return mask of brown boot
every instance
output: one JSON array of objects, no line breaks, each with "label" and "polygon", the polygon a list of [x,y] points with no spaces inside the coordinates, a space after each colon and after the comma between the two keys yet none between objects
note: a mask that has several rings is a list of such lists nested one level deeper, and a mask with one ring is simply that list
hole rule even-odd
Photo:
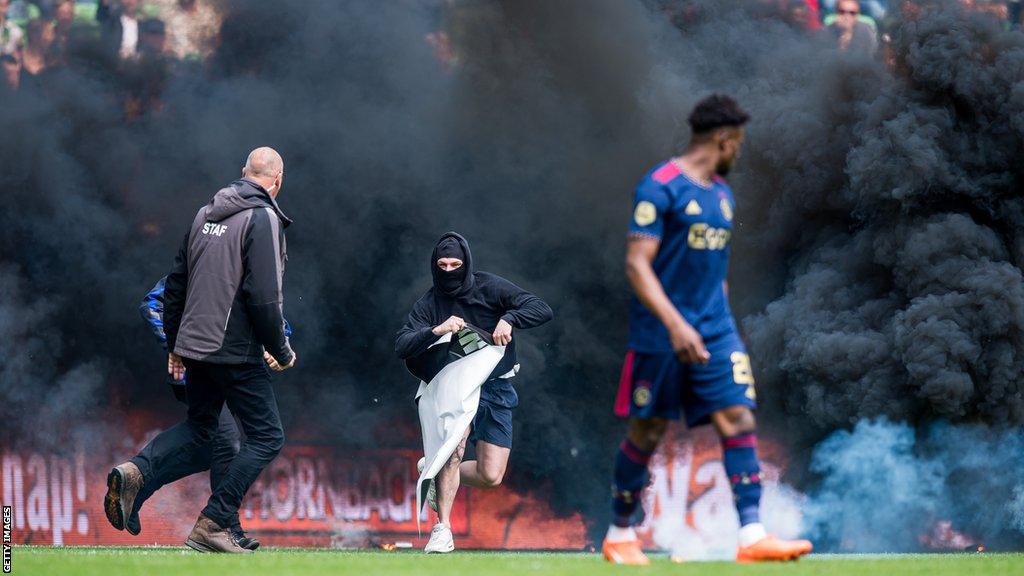
[{"label": "brown boot", "polygon": [[214,521],[204,516],[200,515],[189,537],[185,540],[186,545],[200,552],[240,553],[244,555],[253,551],[241,547],[228,529],[222,528]]},{"label": "brown boot", "polygon": [[137,466],[131,462],[125,462],[112,469],[107,478],[107,485],[108,489],[104,499],[104,507],[106,517],[113,527],[119,530],[123,530],[127,519],[132,512],[136,497],[143,484],[143,476]]}]

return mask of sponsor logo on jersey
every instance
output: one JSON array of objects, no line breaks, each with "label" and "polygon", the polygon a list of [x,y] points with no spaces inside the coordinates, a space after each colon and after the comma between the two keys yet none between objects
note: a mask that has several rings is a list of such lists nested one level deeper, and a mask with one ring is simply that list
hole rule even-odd
[{"label": "sponsor logo on jersey", "polygon": [[731,236],[731,231],[727,229],[712,227],[705,223],[695,223],[690,226],[687,239],[688,247],[695,250],[721,250],[726,247]]},{"label": "sponsor logo on jersey", "polygon": [[727,199],[723,198],[720,201],[721,212],[726,221],[732,221],[733,217],[733,211],[731,206]]},{"label": "sponsor logo on jersey", "polygon": [[648,201],[641,201],[636,206],[634,214],[634,221],[640,226],[647,226],[653,223],[657,217],[657,211],[655,205]]}]

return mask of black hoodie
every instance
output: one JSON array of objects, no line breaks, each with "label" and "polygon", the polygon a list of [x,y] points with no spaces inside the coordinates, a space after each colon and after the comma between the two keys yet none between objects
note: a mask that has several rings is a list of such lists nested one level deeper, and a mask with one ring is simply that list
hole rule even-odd
[{"label": "black hoodie", "polygon": [[185,358],[220,364],[262,363],[264,348],[281,364],[290,363],[293,354],[284,331],[282,284],[286,252],[284,228],[291,223],[268,193],[261,186],[241,178],[218,192],[209,203],[198,211],[165,283],[164,303],[165,325],[168,349]]},{"label": "black hoodie", "polygon": [[[545,323],[553,317],[552,309],[539,298],[501,277],[487,272],[475,272],[468,242],[461,235],[449,231],[440,238],[437,245],[451,237],[460,244],[465,255],[462,267],[455,272],[465,275],[460,287],[449,296],[440,288],[442,271],[437,267],[437,247],[432,254],[430,264],[434,285],[414,305],[404,326],[398,331],[395,346],[398,357],[405,360],[423,352],[439,337],[433,334],[432,329],[454,315],[491,334],[497,326],[499,320],[504,319],[516,329],[531,328]],[[512,370],[516,363],[516,334],[513,330],[513,339],[507,347],[504,358],[490,375],[493,379]]]}]

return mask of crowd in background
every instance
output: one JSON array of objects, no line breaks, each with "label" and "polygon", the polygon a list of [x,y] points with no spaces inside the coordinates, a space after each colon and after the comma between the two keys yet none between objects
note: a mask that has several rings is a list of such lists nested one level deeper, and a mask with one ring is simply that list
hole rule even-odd
[{"label": "crowd in background", "polygon": [[[132,79],[125,94],[125,109],[129,116],[159,106],[158,94],[167,71],[177,65],[202,65],[215,50],[223,17],[215,0],[0,0],[0,93],[43,88],[47,74],[66,65],[73,54]],[[817,38],[823,46],[885,58],[885,51],[889,36],[899,22],[914,18],[938,0],[749,0],[741,5],[756,17],[784,23],[797,33]],[[1024,18],[1021,8],[1023,0],[958,0],[965,8],[989,15],[1007,28],[1020,27]],[[696,0],[645,0],[654,3],[681,31],[700,21],[707,3]],[[449,70],[456,66],[459,58],[440,17],[437,29],[423,38],[433,47],[437,59]],[[457,9],[462,0],[408,0],[432,5],[438,13]]]},{"label": "crowd in background", "polygon": [[[784,22],[798,33],[816,37],[837,50],[860,52],[872,55],[880,55],[891,34],[900,22],[914,19],[933,6],[941,4],[941,0],[749,0],[749,7],[756,17]],[[987,15],[1001,22],[1005,28],[1020,28],[1024,22],[1021,0],[959,0],[959,4],[968,10]],[[682,30],[701,18],[703,4],[692,0],[665,0],[660,2],[663,12]]]},{"label": "crowd in background", "polygon": [[0,58],[3,68],[3,86],[8,90],[30,89],[38,86],[47,73],[66,65],[71,54],[76,51],[83,52],[101,62],[108,62],[119,68],[136,67],[173,60],[183,62],[201,62],[213,52],[222,18],[210,0],[0,0]]}]

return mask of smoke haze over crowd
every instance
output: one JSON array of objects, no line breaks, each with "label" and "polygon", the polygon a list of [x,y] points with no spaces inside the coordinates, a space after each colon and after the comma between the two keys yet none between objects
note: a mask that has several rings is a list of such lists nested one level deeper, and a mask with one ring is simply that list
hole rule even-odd
[{"label": "smoke haze over crowd", "polygon": [[[426,3],[287,0],[276,2],[225,2],[220,46],[207,66],[180,65],[136,71],[160,79],[159,105],[129,116],[120,103],[140,80],[91,55],[87,41],[43,93],[11,95],[0,112],[0,158],[0,183],[7,196],[8,221],[0,231],[0,398],[4,440],[54,445],[118,429],[110,415],[153,404],[179,411],[162,385],[163,358],[135,311],[142,296],[165,273],[195,210],[238,174],[248,150],[266,144],[281,151],[287,168],[280,204],[291,217],[285,312],[300,364],[275,385],[289,438],[314,438],[344,447],[415,446],[414,383],[392,351],[393,336],[412,303],[429,285],[428,256],[437,236],[453,228],[468,237],[480,268],[508,277],[544,298],[555,309],[555,322],[520,336],[520,398],[510,483],[525,490],[541,483],[559,512],[582,510],[598,525],[604,521],[612,455],[624,427],[610,413],[625,343],[627,288],[622,269],[632,190],[643,174],[685,141],[684,119],[694,103],[712,91],[730,92],[752,114],[743,155],[731,180],[738,204],[730,288],[758,376],[761,426],[792,453],[790,480],[809,492],[808,529],[833,549],[874,530],[926,529],[928,521],[950,519],[958,529],[1008,547],[1024,530],[1024,440],[1024,285],[1024,208],[1020,162],[1024,132],[1024,35],[949,3],[927,10],[895,32],[887,62],[821,48],[817,41],[747,10],[748,2],[698,2],[680,32],[654,2],[607,0],[472,1],[439,11]],[[884,446],[919,484],[932,500],[908,504],[915,525],[850,518],[861,501],[842,496],[864,473],[841,466],[849,460],[882,467],[886,459],[856,456]],[[443,26],[452,39],[454,64],[442,66],[424,37]],[[937,509],[967,487],[985,494]],[[913,539],[892,545],[911,550],[921,543]],[[976,446],[969,462],[956,456]]]}]

